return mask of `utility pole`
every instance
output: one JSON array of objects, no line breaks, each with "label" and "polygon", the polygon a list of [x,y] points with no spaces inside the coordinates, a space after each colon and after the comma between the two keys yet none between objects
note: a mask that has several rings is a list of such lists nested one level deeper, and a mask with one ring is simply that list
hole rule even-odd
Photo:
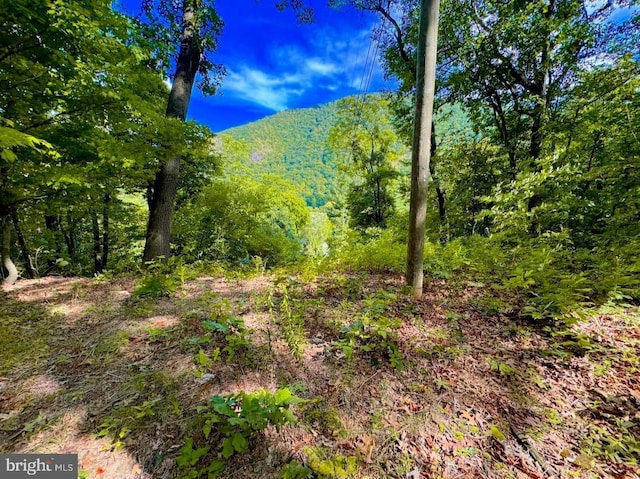
[{"label": "utility pole", "polygon": [[427,188],[431,150],[431,127],[433,119],[433,108],[435,93],[435,75],[439,12],[439,0],[421,0],[421,8],[417,57],[417,67],[415,113],[413,135],[410,209],[406,283],[411,287],[413,296],[419,299],[422,295],[423,285],[423,258],[425,231]]}]

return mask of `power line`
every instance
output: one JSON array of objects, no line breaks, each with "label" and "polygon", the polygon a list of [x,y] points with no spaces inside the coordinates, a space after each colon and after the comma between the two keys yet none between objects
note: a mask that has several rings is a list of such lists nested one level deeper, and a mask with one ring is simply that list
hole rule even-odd
[{"label": "power line", "polygon": [[[359,90],[356,103],[360,102],[360,106],[357,110],[356,116],[357,120],[356,125],[360,126],[362,118],[362,114],[371,83],[371,81],[381,41],[382,33],[386,24],[386,19],[383,18],[377,31],[377,37],[374,42],[374,32],[376,31],[375,26],[373,29],[369,39],[369,43]],[[361,101],[357,99],[361,97]],[[375,42],[375,47],[373,46]]]}]

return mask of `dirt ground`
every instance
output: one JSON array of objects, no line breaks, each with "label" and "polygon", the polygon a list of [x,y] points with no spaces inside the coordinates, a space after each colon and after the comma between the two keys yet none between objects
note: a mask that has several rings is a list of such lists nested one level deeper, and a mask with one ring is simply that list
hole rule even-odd
[{"label": "dirt ground", "polygon": [[[151,298],[135,296],[135,278],[100,280],[55,277],[21,281],[0,295],[0,451],[19,453],[78,453],[82,478],[121,479],[191,477],[175,461],[188,437],[204,440],[197,427],[198,407],[207,405],[210,396],[286,388],[308,401],[294,408],[298,421],[277,431],[272,426],[251,437],[249,450],[229,457],[222,478],[278,478],[293,460],[314,470],[312,477],[398,478],[640,478],[640,381],[639,376],[640,312],[637,307],[604,306],[571,327],[532,323],[501,311],[483,284],[431,282],[419,302],[404,293],[401,276],[389,274],[338,274],[304,279],[295,276],[246,278],[202,277],[184,282],[170,297]],[[207,330],[206,321],[234,318],[238,343]],[[332,474],[321,471],[313,457],[338,465]],[[205,461],[219,449],[215,439],[208,440],[211,452]]]}]

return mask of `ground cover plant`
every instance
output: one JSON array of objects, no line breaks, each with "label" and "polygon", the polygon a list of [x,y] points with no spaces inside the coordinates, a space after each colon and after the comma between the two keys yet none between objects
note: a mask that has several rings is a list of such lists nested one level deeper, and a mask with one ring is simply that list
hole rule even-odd
[{"label": "ground cover plant", "polygon": [[[495,292],[486,285],[472,281],[432,280],[420,301],[408,296],[400,275],[392,273],[334,273],[315,277],[254,275],[242,278],[203,276],[179,282],[171,296],[152,298],[134,294],[140,282],[134,278],[99,280],[54,277],[19,282],[12,291],[3,293],[0,311],[2,325],[0,450],[15,452],[79,452],[82,478],[208,477],[245,478],[580,477],[638,477],[640,385],[637,378],[640,311],[637,307],[609,305],[589,310],[582,322],[552,330],[525,318],[517,318],[489,300]],[[291,331],[291,316],[302,326]],[[300,346],[291,348],[294,333]]]}]

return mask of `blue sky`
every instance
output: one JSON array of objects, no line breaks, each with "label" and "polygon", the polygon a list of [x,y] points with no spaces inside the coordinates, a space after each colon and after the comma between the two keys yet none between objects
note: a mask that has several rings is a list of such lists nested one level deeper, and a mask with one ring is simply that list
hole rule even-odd
[{"label": "blue sky", "polygon": [[[370,42],[371,30],[377,20],[374,16],[351,8],[331,9],[326,6],[326,0],[312,0],[308,2],[315,10],[315,24],[299,26],[292,11],[279,12],[274,6],[275,0],[220,0],[215,4],[225,23],[218,50],[211,58],[214,62],[223,64],[228,72],[217,95],[206,97],[194,90],[188,113],[188,118],[207,125],[215,132],[256,120],[285,109],[317,106],[361,91],[361,85]],[[379,91],[389,87],[376,58],[368,91]],[[125,0],[127,6],[139,3]],[[137,7],[130,7],[132,14]]]},{"label": "blue sky", "polygon": [[[218,50],[211,57],[214,62],[224,64],[228,72],[217,95],[206,97],[194,90],[187,117],[204,124],[216,132],[253,121],[285,109],[317,106],[362,91],[362,80],[370,44],[371,30],[378,20],[375,16],[347,7],[337,10],[328,8],[325,0],[307,0],[317,14],[315,24],[299,26],[292,11],[279,12],[274,5],[276,0],[220,0],[215,4],[225,23]],[[368,92],[374,92],[390,88],[392,84],[385,81],[376,56]],[[119,0],[134,15],[139,9],[140,0]],[[613,21],[624,21],[630,14],[630,9],[620,9],[614,15]]]},{"label": "blue sky", "polygon": [[[352,9],[335,10],[327,8],[325,0],[317,0],[311,3],[315,10],[317,20],[311,25],[298,25],[292,11],[280,12],[274,7],[274,0],[237,0],[218,2],[218,10],[226,24],[215,59],[226,66],[228,73],[217,96],[205,98],[199,93],[195,94],[190,107],[190,118],[206,124],[215,131],[246,123],[285,109],[315,106],[359,92],[370,42],[371,29],[377,18]],[[369,91],[377,91],[387,86],[376,60]]]}]

